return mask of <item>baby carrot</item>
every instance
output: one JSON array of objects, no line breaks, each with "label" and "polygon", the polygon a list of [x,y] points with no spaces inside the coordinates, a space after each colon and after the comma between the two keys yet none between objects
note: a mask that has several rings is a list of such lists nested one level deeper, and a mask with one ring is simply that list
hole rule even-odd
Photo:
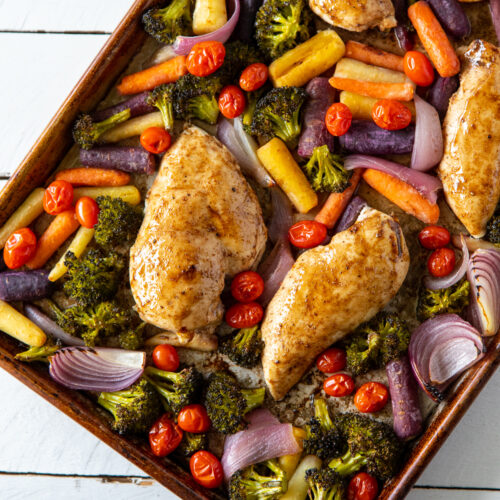
[{"label": "baby carrot", "polygon": [[117,170],[112,170],[88,167],[83,167],[79,168],[76,168],[64,170],[56,173],[55,180],[64,180],[75,186],[122,186],[128,184],[130,181],[130,176],[128,173]]},{"label": "baby carrot", "polygon": [[346,50],[345,57],[351,58],[369,64],[397,71],[404,72],[403,57],[376,48],[365,44],[353,41],[348,41],[346,45]]},{"label": "baby carrot", "polygon": [[337,89],[351,92],[379,99],[392,99],[404,101],[409,101],[413,99],[414,91],[412,84],[408,83],[396,83],[376,82],[362,81],[346,78],[332,77],[329,81],[330,85]]},{"label": "baby carrot", "polygon": [[433,224],[437,223],[440,213],[438,205],[430,202],[423,196],[412,186],[384,172],[372,169],[366,169],[363,174],[363,178],[370,186],[406,212],[414,216],[426,224]]},{"label": "baby carrot", "polygon": [[440,76],[444,78],[453,76],[459,73],[460,69],[460,62],[451,43],[442,27],[427,2],[420,0],[409,7],[408,11],[408,15],[417,32],[419,37],[431,60]]}]

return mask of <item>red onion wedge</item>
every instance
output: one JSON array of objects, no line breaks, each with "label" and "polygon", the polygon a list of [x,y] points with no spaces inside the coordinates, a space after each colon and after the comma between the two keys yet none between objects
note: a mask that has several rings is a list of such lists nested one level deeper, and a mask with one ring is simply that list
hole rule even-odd
[{"label": "red onion wedge", "polygon": [[239,0],[231,0],[229,7],[230,12],[232,9],[232,14],[224,26],[210,33],[196,36],[178,36],[173,45],[174,51],[179,55],[187,55],[195,44],[204,41],[217,41],[224,43],[228,40],[235,28],[239,18],[240,12],[240,4]]},{"label": "red onion wedge", "polygon": [[115,392],[127,388],[137,381],[143,373],[146,360],[146,352],[107,348],[73,347],[67,347],[59,350],[50,358],[50,374],[52,378],[62,385],[72,389],[81,390]]},{"label": "red onion wedge", "polygon": [[272,209],[273,211],[270,223],[268,229],[268,235],[271,241],[275,243],[281,238],[287,238],[288,230],[294,224],[292,204],[289,199],[278,186],[271,188]]},{"label": "red onion wedge", "polygon": [[450,274],[444,277],[438,278],[430,276],[426,276],[424,280],[424,286],[431,290],[435,290],[447,288],[455,284],[460,281],[467,271],[469,260],[469,251],[464,237],[461,234],[461,244],[462,258],[460,262]]},{"label": "red onion wedge", "polygon": [[344,167],[349,170],[360,168],[370,168],[384,172],[405,182],[411,185],[423,196],[431,203],[436,204],[438,192],[442,187],[442,183],[438,178],[430,175],[381,158],[365,155],[350,155],[345,158]]},{"label": "red onion wedge", "polygon": [[[427,320],[413,331],[408,351],[411,365],[415,377],[424,391],[435,401],[440,401],[444,399],[443,391],[457,376],[478,361],[484,354],[485,347],[482,338],[477,330],[470,324],[455,314],[443,314]],[[475,356],[470,355],[473,351],[470,344],[464,341],[472,342],[475,350]]]},{"label": "red onion wedge", "polygon": [[500,252],[493,250],[478,249],[472,255],[469,261],[467,275],[471,286],[470,305],[474,325],[486,336],[491,336],[496,334],[500,326]]},{"label": "red onion wedge", "polygon": [[500,41],[500,0],[490,0],[490,7],[491,15],[496,34],[498,40]]},{"label": "red onion wedge", "polygon": [[438,164],[442,158],[444,151],[441,124],[438,112],[434,107],[415,94],[414,99],[416,110],[416,123],[415,138],[411,161],[411,168],[420,171],[426,171],[432,168]]},{"label": "red onion wedge", "polygon": [[349,203],[345,209],[336,226],[335,227],[334,234],[344,231],[355,223],[361,211],[367,204],[363,198],[359,196],[355,196]]},{"label": "red onion wedge", "polygon": [[453,245],[458,248],[462,247],[461,246],[461,239],[464,238],[469,252],[473,252],[479,249],[492,250],[500,252],[500,247],[492,243],[482,239],[473,238],[469,236],[462,234],[458,235],[453,235],[452,238]]}]

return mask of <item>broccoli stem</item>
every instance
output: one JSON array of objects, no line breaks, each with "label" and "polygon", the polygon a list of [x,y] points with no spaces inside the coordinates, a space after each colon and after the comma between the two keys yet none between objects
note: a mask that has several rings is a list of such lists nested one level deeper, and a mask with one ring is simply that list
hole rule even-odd
[{"label": "broccoli stem", "polygon": [[331,430],[335,428],[333,421],[332,421],[329,413],[328,406],[323,398],[315,398],[314,402],[314,406],[315,416],[320,422],[322,426],[325,430]]},{"label": "broccoli stem", "polygon": [[215,124],[217,120],[219,113],[218,103],[214,97],[210,98],[204,95],[202,96],[197,96],[190,99],[188,105],[190,111],[194,117],[206,122],[210,124]]},{"label": "broccoli stem", "polygon": [[251,389],[242,389],[241,392],[247,403],[247,407],[244,413],[247,413],[261,406],[262,406],[264,400],[265,394],[265,388],[261,388]]},{"label": "broccoli stem", "polygon": [[366,465],[368,461],[366,458],[359,454],[353,456],[350,451],[347,451],[342,457],[336,458],[329,462],[329,467],[335,470],[339,475],[343,476],[347,476],[352,474],[356,472],[361,468]]},{"label": "broccoli stem", "polygon": [[125,121],[129,119],[131,114],[130,109],[126,109],[100,122],[95,123],[95,130],[98,136],[102,135],[102,134],[116,125]]}]

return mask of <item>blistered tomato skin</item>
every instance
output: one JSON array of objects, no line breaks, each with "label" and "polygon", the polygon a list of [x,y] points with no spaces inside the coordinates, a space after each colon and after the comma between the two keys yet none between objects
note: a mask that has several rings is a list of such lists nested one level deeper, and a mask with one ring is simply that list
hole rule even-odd
[{"label": "blistered tomato skin", "polygon": [[373,500],[377,497],[378,491],[378,484],[376,479],[372,476],[365,472],[362,472],[355,475],[351,480],[348,487],[348,494],[347,496],[348,500]]},{"label": "blistered tomato skin", "polygon": [[52,215],[56,215],[70,209],[73,203],[73,186],[68,182],[64,180],[56,180],[49,185],[46,189],[43,198],[43,207],[46,213]]},{"label": "blistered tomato skin", "polygon": [[261,63],[254,63],[245,68],[242,73],[240,77],[239,83],[241,88],[247,92],[251,92],[256,90],[262,87],[266,82],[268,78],[268,68],[265,64]]},{"label": "blistered tomato skin", "polygon": [[433,251],[429,257],[427,262],[427,266],[429,271],[432,276],[437,277],[444,277],[451,273],[455,266],[455,254],[453,250],[449,248],[440,248]]},{"label": "blistered tomato skin", "polygon": [[346,366],[346,353],[343,349],[337,348],[330,348],[320,354],[316,360],[316,365],[319,370],[324,373],[333,373],[344,370]]},{"label": "blistered tomato skin", "polygon": [[342,136],[348,131],[352,123],[352,113],[348,107],[342,103],[334,103],[328,108],[325,118],[325,123],[329,133],[334,136]]},{"label": "blistered tomato skin", "polygon": [[209,452],[204,450],[194,453],[190,460],[190,467],[191,473],[196,482],[205,487],[211,489],[219,487],[222,483],[223,479],[223,469],[221,463],[216,456]]},{"label": "blistered tomato skin", "polygon": [[354,399],[354,403],[357,409],[362,413],[373,413],[379,411],[384,408],[387,403],[389,394],[386,386],[378,382],[369,382],[362,385],[356,392]]},{"label": "blistered tomato skin", "polygon": [[177,419],[179,427],[184,431],[192,433],[202,433],[209,430],[211,423],[206,410],[201,404],[192,404],[187,406],[186,406],[180,411]]},{"label": "blistered tomato skin", "polygon": [[350,395],[354,391],[355,385],[352,377],[346,374],[337,374],[330,377],[324,381],[323,388],[326,394],[333,397],[342,397]]},{"label": "blistered tomato skin", "polygon": [[152,355],[153,362],[157,368],[166,371],[175,372],[179,367],[180,362],[179,357],[177,351],[174,346],[167,344],[160,344],[154,348]]},{"label": "blistered tomato skin", "polygon": [[433,250],[444,247],[450,243],[450,232],[444,227],[435,225],[431,225],[424,228],[420,231],[418,235],[419,241],[422,247]]},{"label": "blistered tomato skin", "polygon": [[172,420],[170,418],[168,414],[164,414],[154,423],[149,432],[149,440],[152,452],[159,457],[165,457],[174,451],[179,445],[183,436],[183,432],[177,424]]},{"label": "blistered tomato skin", "polygon": [[13,232],[6,241],[3,252],[3,256],[5,264],[9,269],[16,269],[22,266],[32,258],[36,252],[37,240],[36,236],[30,228],[22,228]]},{"label": "blistered tomato skin", "polygon": [[147,151],[153,154],[160,154],[166,152],[169,148],[171,144],[171,136],[168,131],[160,127],[149,127],[143,131],[140,137],[140,142],[143,148]]},{"label": "blistered tomato skin", "polygon": [[245,303],[256,301],[262,294],[264,290],[264,281],[258,273],[253,271],[245,271],[236,275],[231,282],[231,294],[237,301]]},{"label": "blistered tomato skin", "polygon": [[227,310],[225,317],[226,323],[232,327],[240,329],[254,326],[262,320],[263,314],[263,309],[261,305],[255,302],[248,303],[239,303],[232,306]]},{"label": "blistered tomato skin", "polygon": [[224,45],[220,42],[216,41],[205,41],[195,44],[189,53],[186,60],[186,64],[188,72],[199,77],[204,77],[213,73],[222,66],[226,53]]},{"label": "blistered tomato skin", "polygon": [[245,109],[246,103],[245,97],[243,91],[235,85],[229,85],[224,87],[219,95],[218,104],[219,109],[223,116],[229,119],[233,119],[241,115]]},{"label": "blistered tomato skin", "polygon": [[396,100],[388,99],[383,99],[375,103],[372,110],[372,118],[376,125],[386,130],[400,130],[406,128],[411,123],[412,115],[410,110],[403,104]]},{"label": "blistered tomato skin", "polygon": [[288,232],[288,237],[291,244],[298,248],[312,248],[321,244],[325,239],[327,235],[327,227],[323,224],[314,220],[303,220],[291,226]]}]

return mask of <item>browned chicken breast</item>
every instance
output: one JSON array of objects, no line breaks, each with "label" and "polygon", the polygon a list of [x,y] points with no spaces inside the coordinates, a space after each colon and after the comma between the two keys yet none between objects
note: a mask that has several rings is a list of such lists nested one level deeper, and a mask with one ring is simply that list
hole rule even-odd
[{"label": "browned chicken breast", "polygon": [[170,331],[186,335],[196,330],[216,326],[221,320],[224,310],[220,299],[225,277],[253,267],[259,259],[265,246],[267,234],[258,200],[243,176],[232,154],[213,137],[196,127],[191,127],[182,134],[163,159],[157,176],[148,197],[144,221],[130,255],[130,284],[139,315],[145,321]]},{"label": "browned chicken breast", "polygon": [[372,28],[377,27],[382,30],[387,30],[396,26],[395,12],[393,4],[390,0],[309,0],[309,4],[312,11],[326,22],[334,26],[342,28],[351,31],[360,32]]},{"label": "browned chicken breast", "polygon": [[458,91],[452,96],[443,127],[445,146],[444,156],[438,169],[438,174],[443,183],[445,197],[450,207],[472,236],[480,238],[484,236],[488,219],[492,216],[500,197],[500,49],[483,40],[474,40],[465,54],[465,63]]},{"label": "browned chicken breast", "polygon": [[287,275],[281,286],[269,305],[262,326],[262,333],[265,344],[262,361],[265,379],[273,399],[280,400],[299,381],[319,353],[351,332],[360,324],[370,319],[392,299],[405,279],[409,266],[409,254],[401,228],[390,216],[371,208],[364,208],[354,226],[334,236],[328,246],[319,246],[302,254]]}]

